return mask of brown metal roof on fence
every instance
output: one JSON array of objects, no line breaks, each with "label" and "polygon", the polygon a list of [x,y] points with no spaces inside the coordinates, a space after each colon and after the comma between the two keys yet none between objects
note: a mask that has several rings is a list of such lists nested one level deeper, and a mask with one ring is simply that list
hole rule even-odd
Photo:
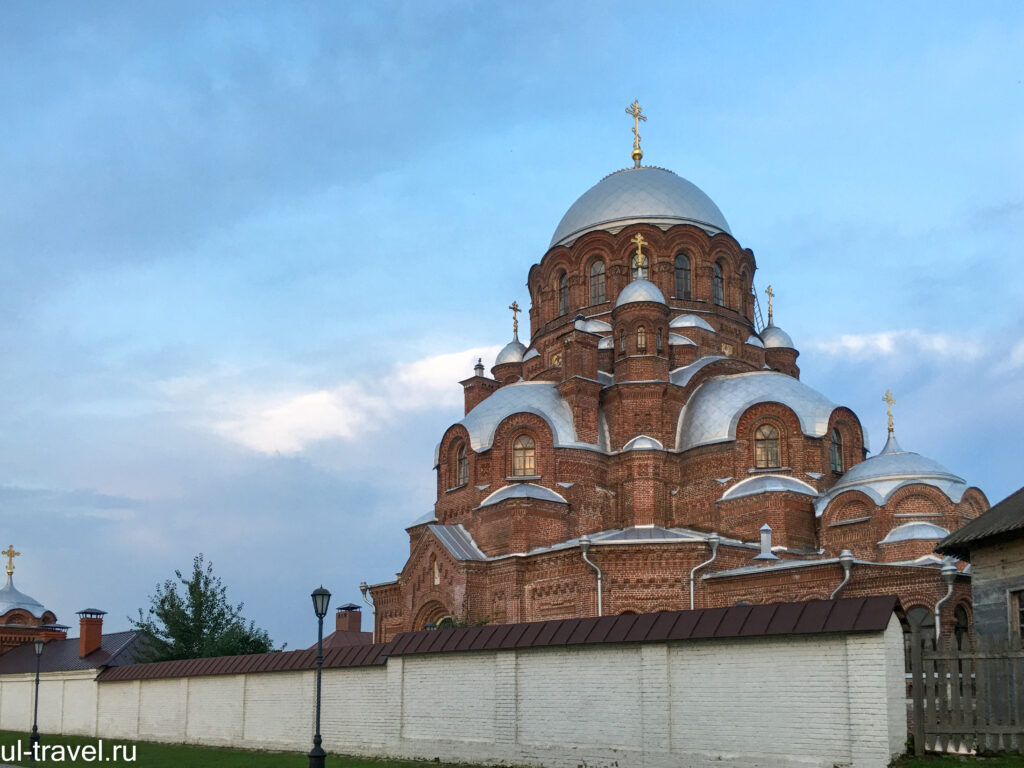
[{"label": "brown metal roof on fence", "polygon": [[[240,674],[245,673],[312,670],[316,668],[316,648],[285,652],[180,660],[113,667],[104,670],[96,679],[105,682],[212,675]],[[382,653],[385,643],[377,643],[329,648],[324,650],[324,668],[362,667],[383,664],[386,660]]]},{"label": "brown metal roof on fence", "polygon": [[[895,596],[865,597],[663,612],[648,614],[580,618],[399,633],[389,642],[325,649],[324,668],[364,667],[385,664],[388,657],[416,654],[632,642],[654,642],[850,632],[884,632],[894,612],[901,609]],[[103,682],[316,669],[316,649],[287,652],[182,660],[106,668],[97,678]]]},{"label": "brown metal roof on fence", "polygon": [[839,599],[661,612],[650,614],[610,616],[440,630],[428,630],[400,633],[382,649],[383,657],[445,652],[543,647],[585,644],[739,638],[784,635],[801,635],[844,632],[879,632],[885,630],[894,612],[900,609],[896,596],[873,596]]}]

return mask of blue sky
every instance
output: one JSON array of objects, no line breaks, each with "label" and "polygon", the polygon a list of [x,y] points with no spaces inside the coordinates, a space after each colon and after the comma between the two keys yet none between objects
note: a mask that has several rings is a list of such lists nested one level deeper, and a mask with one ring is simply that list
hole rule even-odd
[{"label": "blue sky", "polygon": [[162,580],[203,551],[251,617],[292,648],[314,639],[308,593],[322,582],[340,602],[359,601],[358,582],[391,579],[408,554],[404,526],[432,507],[432,446],[461,411],[459,380],[509,338],[509,302],[528,303],[525,279],[568,205],[605,174],[630,164],[631,122],[623,109],[637,97],[650,119],[642,128],[646,163],[671,168],[709,193],[758,262],[757,286],[776,288],[776,321],[797,340],[804,380],[861,415],[877,451],[885,434],[883,391],[893,388],[900,442],[945,464],[997,501],[1019,487],[1024,404],[1024,278],[1019,266],[1024,230],[1024,7],[1017,3],[956,4],[554,3],[230,3],[36,4],[5,4],[0,24],[0,488],[1,542],[21,550],[15,582],[70,624],[85,606],[105,608],[108,628],[121,629]]}]

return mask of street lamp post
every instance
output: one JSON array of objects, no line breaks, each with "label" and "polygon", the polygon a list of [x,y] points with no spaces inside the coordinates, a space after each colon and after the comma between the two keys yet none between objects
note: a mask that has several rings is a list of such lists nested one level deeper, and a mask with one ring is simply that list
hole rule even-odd
[{"label": "street lamp post", "polygon": [[321,683],[323,660],[323,621],[328,609],[331,593],[322,586],[311,593],[315,613],[318,619],[318,633],[316,687],[315,731],[313,743],[313,748],[309,753],[309,768],[324,768],[326,754],[321,745],[322,741],[320,730],[321,702]]},{"label": "street lamp post", "polygon": [[41,638],[34,639],[34,647],[36,658],[35,691],[34,702],[34,711],[32,731],[30,738],[31,759],[35,760],[38,745],[40,741],[40,736],[38,730],[38,706],[40,675],[40,667],[41,657],[45,643]]}]

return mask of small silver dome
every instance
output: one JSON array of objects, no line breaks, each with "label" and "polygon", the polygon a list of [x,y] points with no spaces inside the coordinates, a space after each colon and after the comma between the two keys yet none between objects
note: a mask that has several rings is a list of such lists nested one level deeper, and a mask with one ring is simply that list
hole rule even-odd
[{"label": "small silver dome", "polygon": [[527,348],[516,338],[505,346],[498,354],[495,360],[495,365],[499,365],[509,363],[518,363],[522,361]]},{"label": "small silver dome", "polygon": [[552,490],[536,484],[526,482],[513,485],[507,485],[493,492],[480,503],[478,509],[496,504],[509,498],[530,498],[564,504],[568,503],[564,497]]},{"label": "small silver dome", "polygon": [[770,324],[761,331],[760,336],[766,348],[783,348],[796,349],[793,341],[789,334],[773,324]]},{"label": "small silver dome", "polygon": [[584,233],[600,229],[608,230],[619,229],[634,223],[651,223],[665,228],[677,224],[685,223],[697,225],[712,235],[721,232],[730,233],[729,226],[718,207],[704,192],[690,182],[668,170],[654,167],[624,169],[607,176],[582,195],[565,213],[552,238],[550,247],[569,244]]},{"label": "small silver dome", "polygon": [[720,499],[725,500],[768,492],[776,492],[789,491],[815,497],[819,494],[814,487],[800,480],[789,476],[773,474],[767,474],[743,479],[726,490]]},{"label": "small silver dome", "polygon": [[642,279],[631,281],[620,293],[615,304],[616,308],[625,304],[643,302],[652,302],[664,304],[666,303],[662,292],[652,282]]},{"label": "small silver dome", "polygon": [[669,328],[687,328],[694,327],[714,332],[714,328],[709,323],[699,316],[692,314],[684,314],[672,319],[669,324]]},{"label": "small silver dome", "polygon": [[695,346],[695,343],[689,338],[680,334],[670,332],[668,336],[668,342],[670,346]]},{"label": "small silver dome", "polygon": [[25,610],[37,618],[41,618],[46,610],[42,604],[21,592],[14,587],[12,577],[9,573],[6,585],[0,591],[0,616],[16,609]]},{"label": "small silver dome", "polygon": [[950,534],[947,529],[931,523],[920,521],[914,521],[898,526],[890,531],[879,543],[882,544],[915,540],[936,540],[944,538]]},{"label": "small silver dome", "polygon": [[646,435],[640,435],[633,438],[626,443],[620,451],[623,452],[638,450],[664,450],[662,443],[656,439]]},{"label": "small silver dome", "polygon": [[534,358],[539,357],[539,352],[535,349],[530,349],[523,357],[523,362]]},{"label": "small silver dome", "polygon": [[755,335],[750,335],[745,343],[749,345],[761,348],[764,348],[765,345],[759,337]]}]

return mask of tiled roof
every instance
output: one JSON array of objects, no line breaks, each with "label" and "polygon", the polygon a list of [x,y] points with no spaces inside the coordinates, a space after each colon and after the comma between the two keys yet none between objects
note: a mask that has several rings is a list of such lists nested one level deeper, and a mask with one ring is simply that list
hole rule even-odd
[{"label": "tiled roof", "polygon": [[966,557],[971,547],[982,540],[1007,534],[1024,535],[1024,489],[1023,487],[976,518],[970,521],[941,541],[934,549],[942,553]]},{"label": "tiled roof", "polygon": [[[79,657],[79,638],[74,638],[47,642],[40,660],[40,672],[72,671],[131,664],[135,659],[139,632],[133,630],[114,633],[104,634],[101,639],[101,647],[84,658]],[[29,642],[12,649],[0,657],[0,674],[12,674],[36,671],[36,660],[33,643]]]},{"label": "tiled roof", "polygon": [[383,652],[385,656],[458,651],[506,649],[582,644],[648,642],[844,632],[880,632],[885,630],[894,611],[899,610],[899,601],[894,595],[842,599],[662,612],[649,614],[596,617],[401,633],[388,643]]},{"label": "tiled roof", "polygon": [[[102,682],[148,679],[264,672],[309,670],[316,668],[316,648],[295,651],[181,660],[140,664],[107,668],[96,678]],[[375,643],[324,649],[324,668],[360,667],[382,664],[386,661],[382,654],[385,644]]]}]

